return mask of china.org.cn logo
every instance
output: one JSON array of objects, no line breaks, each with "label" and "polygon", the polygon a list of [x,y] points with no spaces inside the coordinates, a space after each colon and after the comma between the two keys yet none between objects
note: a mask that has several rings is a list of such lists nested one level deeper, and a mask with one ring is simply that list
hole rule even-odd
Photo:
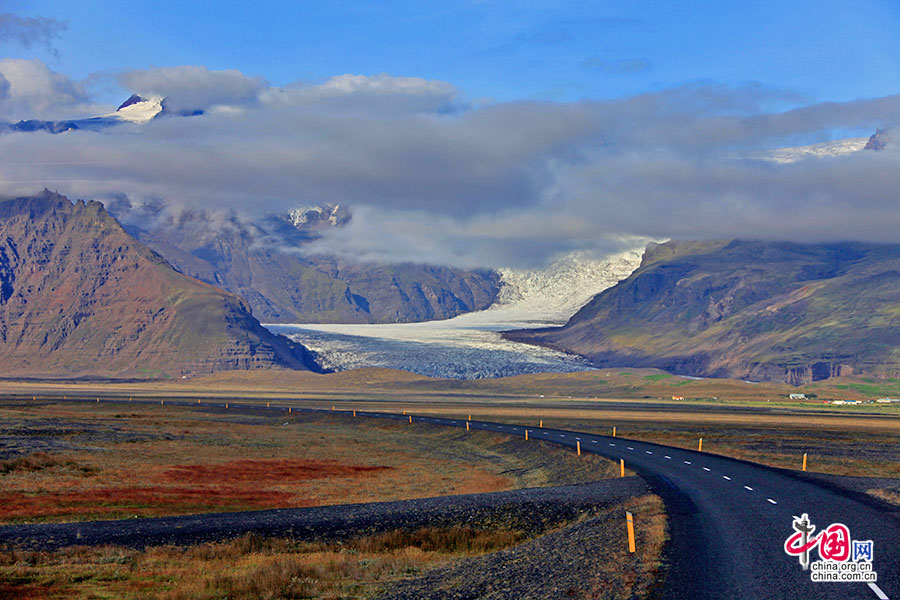
[{"label": "china.org.cn logo", "polygon": [[[852,540],[848,526],[841,523],[834,523],[816,533],[816,526],[811,523],[808,514],[804,513],[799,517],[795,516],[792,525],[795,532],[785,540],[784,549],[788,555],[798,557],[800,564],[804,570],[811,570],[811,580],[815,582],[877,582],[877,574],[873,569],[874,545],[871,540]],[[812,550],[816,550],[820,560],[810,562],[810,555]]]}]

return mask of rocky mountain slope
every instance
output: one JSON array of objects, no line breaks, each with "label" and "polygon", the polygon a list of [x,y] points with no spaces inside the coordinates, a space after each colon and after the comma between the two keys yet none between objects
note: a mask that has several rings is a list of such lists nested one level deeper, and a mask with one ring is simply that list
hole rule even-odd
[{"label": "rocky mountain slope", "polygon": [[176,272],[164,259],[132,238],[98,202],[70,202],[67,198],[47,191],[37,196],[0,201],[0,376],[20,375],[57,376],[90,375],[171,376],[231,369],[269,368],[316,369],[311,355],[305,348],[264,329],[238,297]]},{"label": "rocky mountain slope", "polygon": [[136,238],[165,257],[179,271],[237,294],[246,300],[256,317],[266,323],[398,323],[450,318],[459,314],[486,308],[494,302],[500,287],[499,274],[490,270],[470,270],[419,264],[374,264],[303,255],[303,245],[319,236],[324,229],[341,225],[350,219],[350,213],[338,206],[310,207],[283,216],[271,216],[259,223],[250,222],[234,214],[192,210],[174,214],[165,206],[133,206],[128,201],[111,204],[110,209]]},{"label": "rocky mountain slope", "polygon": [[679,374],[802,383],[850,373],[883,376],[900,376],[900,245],[802,243],[738,241],[650,244],[637,271],[617,285],[599,294],[562,327],[507,332],[508,339],[547,346],[588,357],[595,366],[657,367]]}]

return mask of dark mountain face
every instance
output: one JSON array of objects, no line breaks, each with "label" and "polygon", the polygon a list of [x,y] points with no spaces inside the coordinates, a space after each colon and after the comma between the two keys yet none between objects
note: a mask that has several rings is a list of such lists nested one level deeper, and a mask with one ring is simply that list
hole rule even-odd
[{"label": "dark mountain face", "polygon": [[890,376],[900,374],[900,245],[848,244],[801,244],[778,242],[735,241],[650,245],[640,268],[625,280],[595,297],[562,328],[509,332],[510,339],[544,345],[587,356],[598,366],[654,366],[685,375],[730,377],[800,383],[850,373]]},{"label": "dark mountain face", "polygon": [[880,128],[869,138],[864,148],[866,150],[881,151],[892,142],[890,133],[886,129]]},{"label": "dark mountain face", "polygon": [[38,196],[0,202],[0,371],[4,375],[72,376],[85,375],[171,376],[231,369],[268,368],[317,369],[308,350],[264,329],[238,297],[176,272],[163,258],[130,237],[98,202],[73,203],[64,197],[46,191]]},{"label": "dark mountain face", "polygon": [[499,274],[491,270],[469,270],[427,265],[357,263],[326,257],[303,255],[303,245],[319,237],[325,229],[341,225],[351,218],[345,210],[335,206],[307,208],[283,217],[271,216],[258,224],[248,222],[233,214],[213,214],[200,211],[188,211],[173,217],[162,207],[142,207],[143,213],[136,214],[131,206],[112,204],[110,210],[128,224],[129,232],[163,256],[180,271],[244,297],[257,318],[266,323],[392,323],[444,319],[490,306],[499,292]]}]

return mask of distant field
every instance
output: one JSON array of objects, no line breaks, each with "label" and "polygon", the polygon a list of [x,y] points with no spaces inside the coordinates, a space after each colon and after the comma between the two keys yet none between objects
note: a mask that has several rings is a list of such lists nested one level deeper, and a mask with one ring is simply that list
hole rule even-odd
[{"label": "distant field", "polygon": [[[495,379],[467,380],[436,379],[390,369],[366,368],[323,375],[306,372],[278,371],[234,371],[188,379],[135,381],[131,382],[89,381],[68,382],[0,380],[0,394],[43,395],[49,394],[162,395],[177,397],[215,396],[290,397],[300,398],[325,397],[352,399],[452,398],[495,401],[516,400],[621,399],[710,404],[739,404],[837,410],[836,406],[825,404],[825,400],[872,400],[883,397],[900,397],[900,379],[852,378],[848,377],[826,380],[799,387],[773,383],[753,383],[727,379],[693,379],[676,376],[656,369],[612,369],[560,374],[556,373],[531,374]],[[864,412],[875,410],[900,415],[900,404],[841,406],[841,411]],[[805,400],[789,400],[790,393],[805,393],[811,397]]]}]

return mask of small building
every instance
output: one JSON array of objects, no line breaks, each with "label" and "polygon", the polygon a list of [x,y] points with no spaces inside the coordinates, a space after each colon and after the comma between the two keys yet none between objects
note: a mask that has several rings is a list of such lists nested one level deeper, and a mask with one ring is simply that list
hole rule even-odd
[{"label": "small building", "polygon": [[683,401],[685,397],[681,396],[673,396],[671,397],[673,401]]},{"label": "small building", "polygon": [[807,398],[806,394],[802,393],[792,393],[790,394],[789,395],[789,399],[794,400],[800,400],[807,399]]}]

